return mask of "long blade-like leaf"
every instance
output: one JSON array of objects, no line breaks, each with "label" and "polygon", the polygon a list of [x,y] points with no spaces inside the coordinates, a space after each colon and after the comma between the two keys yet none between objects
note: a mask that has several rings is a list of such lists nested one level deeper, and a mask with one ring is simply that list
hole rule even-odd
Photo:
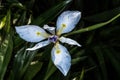
[{"label": "long blade-like leaf", "polygon": [[31,24],[39,25],[43,25],[43,24],[47,23],[56,17],[67,5],[67,4],[71,2],[71,0],[66,0],[60,3],[48,10],[44,13],[42,14],[38,17],[36,18],[38,19],[33,20]]},{"label": "long blade-like leaf", "polygon": [[7,34],[5,36],[5,40],[4,38],[0,46],[0,80],[3,80],[5,73],[7,69],[8,64],[10,60],[12,53],[11,55],[13,47],[12,34],[10,31],[10,17],[11,19],[10,11],[8,11],[6,18],[7,18],[5,22],[5,28],[4,26],[5,31],[4,29],[4,34]]},{"label": "long blade-like leaf", "polygon": [[102,27],[110,23],[119,17],[120,17],[120,14],[117,15],[111,19],[105,22],[99,23],[85,28],[75,31],[74,31],[70,33],[65,35],[66,36],[70,35],[77,34],[89,31],[97,29]]}]

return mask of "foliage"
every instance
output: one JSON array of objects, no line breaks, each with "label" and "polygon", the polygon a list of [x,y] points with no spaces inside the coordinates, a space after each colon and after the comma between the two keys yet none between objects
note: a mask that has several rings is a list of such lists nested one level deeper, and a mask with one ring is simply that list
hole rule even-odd
[{"label": "foliage", "polygon": [[[119,38],[120,30],[120,0],[94,0],[90,2],[91,1],[81,0],[1,0],[0,3],[0,80],[120,80],[120,50],[119,52],[120,46],[120,36]],[[15,28],[16,25],[20,25],[31,24],[38,25],[42,27],[45,23],[50,25],[55,26],[57,16],[62,12],[65,10],[78,10],[82,12],[82,18],[74,31],[68,34],[64,34],[64,36],[68,36],[74,38],[74,40],[78,41],[82,46],[83,47],[78,48],[74,46],[70,46],[66,45],[69,50],[72,57],[72,66],[70,70],[68,75],[66,77],[62,75],[56,67],[55,67],[51,61],[50,54],[52,45],[47,46],[47,47],[34,51],[26,51],[25,49],[31,46],[35,43],[28,43],[21,39],[20,38],[16,33]]]}]

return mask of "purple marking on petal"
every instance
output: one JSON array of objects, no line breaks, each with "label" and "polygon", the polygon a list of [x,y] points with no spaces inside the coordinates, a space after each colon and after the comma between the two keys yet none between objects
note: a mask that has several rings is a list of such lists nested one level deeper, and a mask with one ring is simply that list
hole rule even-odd
[{"label": "purple marking on petal", "polygon": [[51,36],[47,39],[50,41],[54,43],[57,41],[58,37],[59,36],[54,35],[52,36]]}]

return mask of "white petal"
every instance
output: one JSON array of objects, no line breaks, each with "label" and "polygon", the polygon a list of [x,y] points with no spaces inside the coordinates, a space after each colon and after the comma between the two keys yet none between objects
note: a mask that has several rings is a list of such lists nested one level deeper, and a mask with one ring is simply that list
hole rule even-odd
[{"label": "white petal", "polygon": [[46,31],[38,26],[32,25],[25,25],[23,26],[17,26],[15,27],[16,31],[22,39],[23,39],[29,42],[38,42],[42,40],[47,38],[48,36],[49,35],[45,32]]},{"label": "white petal", "polygon": [[69,38],[62,37],[61,36],[59,40],[63,43],[67,43],[71,45],[76,45],[80,47],[82,46],[77,42],[76,41]]},{"label": "white petal", "polygon": [[63,33],[67,33],[71,31],[75,28],[76,25],[79,21],[81,17],[81,12],[77,11],[65,11],[58,17],[57,22],[57,35],[59,35]]},{"label": "white petal", "polygon": [[30,48],[25,49],[27,50],[35,50],[43,47],[48,45],[49,43],[50,45],[50,41],[46,40],[48,41],[44,41],[37,43],[34,47]]},{"label": "white petal", "polygon": [[50,33],[55,34],[55,27],[49,27],[48,25],[44,25],[43,28],[49,31]]},{"label": "white petal", "polygon": [[71,57],[67,49],[63,46],[57,43],[53,48],[51,52],[52,60],[56,67],[62,72],[64,76],[66,76],[70,68],[71,64]]}]

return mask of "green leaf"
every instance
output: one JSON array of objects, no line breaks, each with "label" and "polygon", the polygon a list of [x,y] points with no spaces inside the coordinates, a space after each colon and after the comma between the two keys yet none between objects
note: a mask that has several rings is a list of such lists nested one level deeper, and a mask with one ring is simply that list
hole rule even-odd
[{"label": "green leaf", "polygon": [[10,26],[11,20],[11,12],[12,11],[8,10],[6,18],[5,29],[6,33],[8,33],[9,34],[11,27],[10,28],[11,24]]},{"label": "green leaf", "polygon": [[[113,49],[109,47],[104,47],[103,50],[105,53],[105,54],[109,60],[116,71],[117,72],[116,76],[117,74],[120,80],[120,75],[119,77],[120,73],[120,63],[118,59],[117,61],[117,59],[114,54],[113,55]],[[115,54],[119,54],[115,52],[114,52]]]},{"label": "green leaf", "polygon": [[71,2],[71,0],[66,0],[60,3],[48,10],[44,13],[37,17],[37,19],[33,20],[31,24],[40,25],[46,24],[50,21],[54,19],[62,10],[63,12],[63,10],[67,5],[67,4]]},{"label": "green leaf", "polygon": [[24,11],[21,15],[19,20],[18,25],[20,25],[23,24],[21,25],[25,24],[26,16],[26,11]]},{"label": "green leaf", "polygon": [[12,53],[11,55],[12,51],[13,45],[12,39],[10,35],[7,35],[5,39],[1,45],[0,48],[0,80],[3,80],[3,78],[7,69],[8,64],[10,60]]},{"label": "green leaf", "polygon": [[85,17],[84,19],[91,22],[100,22],[108,20],[120,13],[120,7],[118,7],[111,10],[108,10],[98,14],[92,15],[94,16]]},{"label": "green leaf", "polygon": [[4,16],[0,23],[0,31],[5,25],[6,19],[6,15],[5,18]]},{"label": "green leaf", "polygon": [[81,30],[74,31],[68,34],[64,35],[65,36],[76,34],[82,33],[85,32],[94,30],[102,27],[110,23],[120,17],[120,14],[117,15],[111,19],[105,22],[99,23],[85,28],[79,29]]},{"label": "green leaf", "polygon": [[24,79],[22,80],[32,80],[35,75],[39,72],[43,64],[42,62],[34,61],[35,62],[31,62],[31,64],[28,68],[24,76]]},{"label": "green leaf", "polygon": [[[4,29],[5,29],[4,33],[7,34],[5,36],[5,40],[4,38],[0,46],[0,80],[3,80],[4,76],[8,66],[8,64],[10,61],[10,60],[12,53],[13,46],[12,33],[9,31],[11,31],[10,28],[10,19],[11,15],[10,17],[10,11],[8,11],[6,18],[8,19],[6,20]],[[1,35],[0,37],[2,38]]]},{"label": "green leaf", "polygon": [[53,64],[52,60],[50,60],[49,63],[46,74],[44,80],[48,80],[48,79],[56,70],[56,68]]},{"label": "green leaf", "polygon": [[83,80],[84,78],[85,71],[83,67],[82,69],[82,73],[81,71],[80,79],[78,80]]},{"label": "green leaf", "polygon": [[36,53],[36,51],[27,51],[25,50],[27,49],[23,48],[19,50],[15,56],[15,57],[12,68],[11,73],[9,78],[12,78],[14,80],[21,80],[22,79],[24,75],[27,70],[27,69],[34,57]]},{"label": "green leaf", "polygon": [[72,65],[76,64],[80,61],[82,61],[86,59],[88,57],[86,56],[81,56],[83,57],[78,57],[74,59],[73,58],[71,64],[72,62]]},{"label": "green leaf", "polygon": [[97,57],[99,64],[102,77],[103,75],[103,80],[108,80],[107,77],[107,71],[104,59],[102,52],[103,53],[101,48],[98,46],[94,47],[93,49]]}]

